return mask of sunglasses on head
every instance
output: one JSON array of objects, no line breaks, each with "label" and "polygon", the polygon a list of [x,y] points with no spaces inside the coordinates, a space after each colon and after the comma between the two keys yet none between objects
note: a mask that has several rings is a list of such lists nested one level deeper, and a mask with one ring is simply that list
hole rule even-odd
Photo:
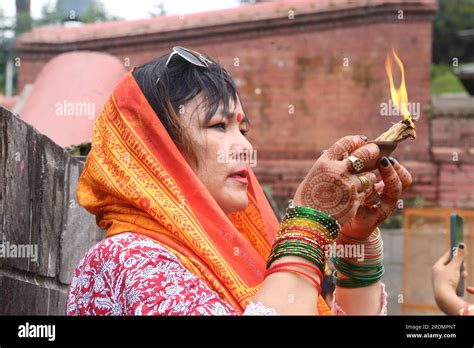
[{"label": "sunglasses on head", "polygon": [[[165,70],[172,59],[176,54],[190,63],[196,66],[204,67],[208,67],[209,65],[214,63],[205,57],[201,53],[179,46],[175,46],[172,51],[167,60],[165,64]],[[160,79],[159,76],[156,82],[157,85]]]}]

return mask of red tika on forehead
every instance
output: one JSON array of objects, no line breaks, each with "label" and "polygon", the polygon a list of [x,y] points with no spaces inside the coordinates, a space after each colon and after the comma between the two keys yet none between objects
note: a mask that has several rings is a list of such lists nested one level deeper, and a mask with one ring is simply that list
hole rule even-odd
[{"label": "red tika on forehead", "polygon": [[236,117],[236,119],[238,122],[242,122],[241,121],[243,118],[242,114],[240,113],[238,113]]}]

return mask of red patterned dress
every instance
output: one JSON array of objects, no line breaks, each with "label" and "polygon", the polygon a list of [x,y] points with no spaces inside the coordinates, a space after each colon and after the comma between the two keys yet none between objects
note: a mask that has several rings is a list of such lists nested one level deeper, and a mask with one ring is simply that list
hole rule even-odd
[{"label": "red patterned dress", "polygon": [[[176,256],[148,237],[135,233],[124,233],[105,239],[92,247],[82,259],[76,269],[70,285],[66,306],[66,315],[237,315],[236,311],[224,301],[197,276],[188,271]],[[245,310],[244,315],[277,315],[276,311],[261,304],[251,302]],[[339,310],[333,314],[345,314],[336,303],[332,306]],[[386,294],[383,290],[382,301],[386,304]]]}]

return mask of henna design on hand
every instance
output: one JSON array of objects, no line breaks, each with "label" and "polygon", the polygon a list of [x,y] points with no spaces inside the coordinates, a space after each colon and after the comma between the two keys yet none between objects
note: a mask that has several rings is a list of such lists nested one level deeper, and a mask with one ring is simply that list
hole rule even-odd
[{"label": "henna design on hand", "polygon": [[393,211],[393,207],[385,206],[387,205],[383,205],[378,209],[377,209],[375,222],[374,223],[374,228],[382,223],[391,215]]},{"label": "henna design on hand", "polygon": [[382,196],[382,200],[386,203],[390,205],[395,205],[398,201],[401,195],[401,193],[402,187],[401,182],[397,175],[393,175],[388,178],[384,181],[385,185],[384,192],[383,190]]},{"label": "henna design on hand", "polygon": [[352,147],[355,145],[355,141],[347,138],[343,138],[332,146],[327,151],[327,155],[329,159],[334,160],[341,160],[345,158],[349,155],[347,151],[347,149]]},{"label": "henna design on hand", "polygon": [[365,164],[367,164],[378,156],[380,152],[380,148],[375,144],[367,144],[355,150],[351,155],[356,157],[364,161]]},{"label": "henna design on hand", "polygon": [[374,186],[373,188],[369,189],[368,193],[365,198],[364,203],[367,207],[371,207],[371,206],[381,201],[380,196]]},{"label": "henna design on hand", "polygon": [[[403,191],[411,184],[412,179],[410,173],[396,161],[393,167],[396,171],[388,175],[385,173],[385,179],[374,186],[366,196],[364,204],[354,217],[343,226],[342,231],[346,234],[355,238],[366,238],[372,231],[389,217],[393,212]],[[370,204],[376,200],[379,194],[382,203],[380,207],[376,209],[370,208]],[[387,173],[385,169],[381,168],[381,170]]]},{"label": "henna design on hand", "polygon": [[353,208],[356,197],[356,189],[354,184],[348,175],[339,171],[329,168],[320,168],[305,179],[301,195],[302,203],[307,206],[320,210],[339,220],[347,215]]},{"label": "henna design on hand", "polygon": [[393,167],[397,173],[400,180],[402,184],[402,191],[403,191],[408,187],[410,186],[413,180],[411,175],[410,172],[397,161],[392,157],[389,158],[393,161],[394,161]]},{"label": "henna design on hand", "polygon": [[362,146],[367,142],[367,137],[363,136],[347,136],[340,139],[328,149],[327,153],[328,159],[333,160],[342,160],[348,157],[349,153]]}]

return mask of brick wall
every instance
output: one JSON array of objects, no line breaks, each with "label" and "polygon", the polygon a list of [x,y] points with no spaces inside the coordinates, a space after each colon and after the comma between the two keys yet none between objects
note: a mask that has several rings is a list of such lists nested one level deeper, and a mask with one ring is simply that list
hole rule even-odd
[{"label": "brick wall", "polygon": [[438,175],[438,205],[442,207],[474,208],[474,97],[470,96],[461,95],[457,96],[434,97],[433,101],[431,125],[432,158],[437,167]]},{"label": "brick wall", "polygon": [[[373,139],[400,118],[380,116],[380,104],[388,101],[390,96],[387,77],[384,68],[385,55],[394,47],[404,62],[410,101],[419,103],[421,114],[417,126],[418,139],[404,143],[394,154],[412,171],[415,181],[406,197],[424,196],[427,205],[437,204],[438,199],[439,166],[433,163],[430,145],[430,126],[427,112],[430,100],[429,90],[432,34],[432,22],[436,7],[435,1],[405,2],[376,0],[365,6],[356,6],[349,2],[347,7],[320,7],[313,10],[300,9],[294,4],[295,18],[290,20],[284,7],[280,6],[281,15],[257,20],[259,7],[268,5],[256,5],[229,25],[211,25],[231,11],[218,12],[223,16],[201,15],[194,32],[185,29],[141,34],[128,33],[116,37],[100,38],[100,26],[81,29],[89,39],[81,39],[81,31],[69,32],[68,37],[77,37],[71,42],[41,40],[40,32],[17,43],[17,50],[21,58],[20,86],[32,81],[46,61],[56,54],[70,50],[95,50],[109,52],[133,67],[169,52],[173,45],[187,46],[206,53],[218,60],[232,73],[239,87],[242,101],[253,126],[249,136],[258,156],[257,174],[262,182],[270,186],[274,195],[285,199],[292,196],[297,186],[321,151],[340,137],[351,134],[365,134]],[[174,23],[172,18],[149,19],[150,27],[158,20]],[[134,26],[125,21],[120,29],[125,32],[127,25]],[[402,21],[398,17],[400,9],[405,14]],[[191,23],[193,16],[185,18]],[[344,58],[349,65],[344,66]],[[395,71],[396,80],[399,74]]]},{"label": "brick wall", "polygon": [[[331,12],[331,22],[324,17],[324,12],[318,11],[298,17],[298,9],[294,21],[287,18],[268,20],[265,27],[228,34],[212,28],[198,37],[182,39],[178,34],[167,41],[150,40],[147,44],[135,45],[131,38],[119,40],[112,47],[109,40],[101,40],[61,44],[36,44],[19,42],[17,49],[22,62],[19,77],[20,88],[27,82],[32,82],[43,65],[55,54],[73,49],[93,49],[108,52],[133,66],[139,65],[170,51],[170,47],[176,45],[188,46],[213,56],[230,71],[238,83],[242,101],[255,128],[250,137],[261,159],[278,158],[288,159],[303,158],[312,158],[338,138],[348,134],[366,133],[370,137],[376,137],[389,126],[395,117],[380,117],[380,103],[387,102],[390,96],[384,65],[386,54],[394,47],[405,63],[410,100],[421,104],[421,116],[417,128],[419,137],[416,143],[404,145],[399,151],[403,159],[426,161],[428,154],[428,131],[426,111],[429,101],[429,79],[430,73],[433,9],[428,6],[411,7],[405,3],[385,4],[380,0],[381,6],[335,10]],[[397,19],[397,14],[400,9],[406,10],[404,20]],[[233,26],[245,26],[247,22],[243,21]],[[342,66],[346,57],[350,65]],[[134,38],[138,43],[142,37],[138,36]],[[288,112],[291,107],[295,113]]]}]

